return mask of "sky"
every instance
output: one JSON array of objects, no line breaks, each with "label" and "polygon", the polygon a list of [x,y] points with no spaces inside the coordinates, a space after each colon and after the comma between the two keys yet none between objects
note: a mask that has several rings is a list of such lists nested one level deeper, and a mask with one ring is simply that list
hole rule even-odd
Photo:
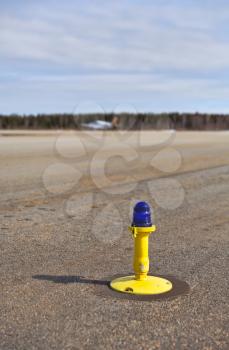
[{"label": "sky", "polygon": [[68,113],[101,112],[168,112],[172,111],[185,112],[229,113],[229,0],[223,0],[157,0],[116,0],[112,1],[86,0],[38,0],[0,0],[0,113],[5,114],[53,113],[64,112]]}]

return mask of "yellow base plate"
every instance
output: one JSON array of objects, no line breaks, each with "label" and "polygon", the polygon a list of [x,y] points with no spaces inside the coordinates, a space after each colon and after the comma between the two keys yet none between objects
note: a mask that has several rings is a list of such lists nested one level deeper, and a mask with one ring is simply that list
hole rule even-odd
[{"label": "yellow base plate", "polygon": [[172,283],[169,281],[163,278],[154,276],[147,276],[147,279],[142,281],[138,280],[135,279],[135,276],[127,276],[119,278],[113,280],[110,284],[111,288],[117,291],[125,293],[143,295],[152,295],[161,294],[170,291],[172,288]]}]

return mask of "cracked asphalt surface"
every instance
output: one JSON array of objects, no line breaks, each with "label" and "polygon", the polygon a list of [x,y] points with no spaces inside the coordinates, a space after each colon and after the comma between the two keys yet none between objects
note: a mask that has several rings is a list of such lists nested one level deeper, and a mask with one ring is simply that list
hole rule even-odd
[{"label": "cracked asphalt surface", "polygon": [[[147,162],[157,150],[138,150],[142,155],[135,168],[134,175],[132,166],[123,164],[120,159],[115,159],[107,171],[112,181],[118,180],[125,183],[126,174],[133,176],[134,188],[122,194],[111,194],[96,187],[87,174],[86,158],[80,160],[80,168],[84,175],[82,181],[67,191],[56,191],[61,185],[61,173],[55,176],[55,191],[51,193],[44,184],[42,175],[48,166],[58,161],[73,166],[79,161],[70,157],[66,160],[55,153],[56,135],[10,135],[0,137],[0,218],[0,238],[1,252],[0,261],[1,283],[0,318],[0,349],[214,349],[228,349],[228,259],[229,237],[228,233],[229,217],[229,133],[190,133],[180,132],[170,146],[176,148],[182,157],[182,165],[170,174],[150,168]],[[173,299],[157,301],[146,301],[121,299],[109,291],[106,281],[118,274],[128,274],[132,269],[133,242],[127,228],[130,222],[130,213],[134,200],[148,200],[154,209],[154,214],[157,230],[150,238],[150,273],[175,276],[190,285],[190,292]],[[175,204],[169,200],[176,197],[177,184],[182,188],[183,198],[179,206],[168,209]],[[81,207],[69,207],[69,199],[74,195]],[[169,154],[163,158],[161,168],[169,162]],[[92,200],[89,212],[87,198]],[[100,215],[108,204],[106,215]],[[82,218],[77,214],[81,208]],[[172,182],[176,188],[171,189]]]}]

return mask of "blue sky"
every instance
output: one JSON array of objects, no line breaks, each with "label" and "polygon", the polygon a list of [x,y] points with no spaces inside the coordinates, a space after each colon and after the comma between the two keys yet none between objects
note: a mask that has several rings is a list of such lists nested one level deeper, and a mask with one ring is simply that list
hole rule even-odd
[{"label": "blue sky", "polygon": [[131,0],[112,1],[42,0],[37,1],[31,0],[0,0],[0,113],[31,113],[105,111],[148,111],[159,112],[163,111],[214,112],[229,113],[229,2],[225,0],[188,1],[182,0],[139,1]]}]

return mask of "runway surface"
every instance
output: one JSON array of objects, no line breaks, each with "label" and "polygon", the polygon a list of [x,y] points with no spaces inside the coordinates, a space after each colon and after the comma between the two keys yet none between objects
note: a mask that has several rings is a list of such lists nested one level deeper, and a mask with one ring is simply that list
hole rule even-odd
[{"label": "runway surface", "polygon": [[[0,316],[0,349],[191,349],[228,349],[228,281],[229,215],[229,132],[199,132],[149,131],[120,133],[110,132],[29,132],[23,131],[6,132],[0,131],[0,237],[1,253],[0,257],[1,285]],[[132,269],[133,241],[128,229],[131,219],[131,212],[135,201],[144,199],[148,201],[154,209],[154,216],[157,230],[150,238],[150,274],[170,275],[190,284],[190,292],[173,299],[146,301],[121,299],[108,289],[107,284],[112,276],[131,273]]]}]

